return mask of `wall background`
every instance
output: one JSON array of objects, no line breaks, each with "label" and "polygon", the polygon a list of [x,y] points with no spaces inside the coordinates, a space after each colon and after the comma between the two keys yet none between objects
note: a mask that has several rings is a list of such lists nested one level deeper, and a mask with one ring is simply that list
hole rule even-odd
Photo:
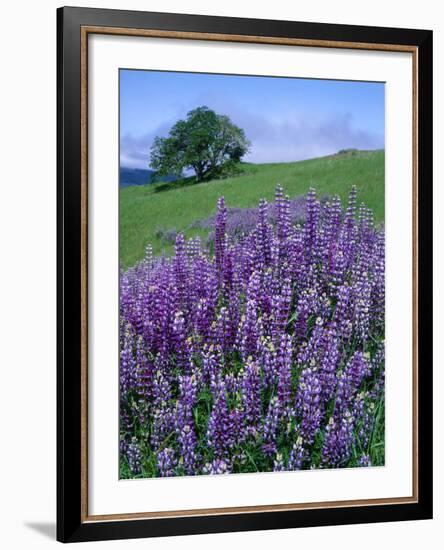
[{"label": "wall background", "polygon": [[[0,137],[3,162],[1,167],[0,232],[1,273],[0,310],[1,379],[0,388],[1,425],[0,482],[1,539],[3,547],[44,549],[55,545],[55,344],[56,187],[55,170],[56,134],[56,8],[63,3],[48,0],[44,3],[23,0],[19,3],[8,3],[2,7],[0,113]],[[424,0],[419,4],[410,0],[399,3],[376,0],[366,4],[345,0],[331,2],[316,0],[307,3],[279,0],[269,3],[229,0],[211,4],[203,0],[131,0],[85,1],[77,0],[73,4],[84,6],[325,22],[385,26],[426,28],[434,30],[435,82],[435,182],[443,181],[444,173],[442,160],[444,111],[440,98],[444,97],[443,55],[444,39],[444,21],[437,1]],[[322,547],[363,550],[388,547],[393,544],[406,550],[421,547],[437,548],[444,534],[443,481],[442,469],[435,467],[435,521],[333,527],[132,541],[95,543],[102,548],[119,548],[194,549],[234,547]],[[444,198],[442,186],[435,185],[435,409],[435,464],[440,465],[444,448],[442,422],[444,406],[439,394],[444,378],[439,366],[444,360],[439,338],[443,330],[444,295],[439,280],[443,275],[443,254],[439,239],[444,236],[444,221],[438,206]]]}]

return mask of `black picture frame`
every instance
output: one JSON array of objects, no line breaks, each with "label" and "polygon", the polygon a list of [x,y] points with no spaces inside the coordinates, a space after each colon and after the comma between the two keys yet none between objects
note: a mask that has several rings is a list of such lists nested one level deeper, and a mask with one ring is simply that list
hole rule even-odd
[{"label": "black picture frame", "polygon": [[[58,346],[57,393],[58,412],[57,419],[57,540],[71,542],[236,531],[275,529],[315,526],[427,519],[432,518],[432,31],[422,30],[236,18],[84,8],[65,7],[57,10],[57,127],[58,139],[57,162],[58,196],[57,252],[58,304],[57,342]],[[417,419],[418,490],[416,502],[306,509],[142,519],[90,521],[83,518],[81,488],[85,481],[82,472],[82,388],[81,384],[82,334],[81,232],[82,228],[81,205],[82,154],[81,141],[81,29],[85,26],[221,34],[390,45],[405,45],[417,48],[417,244],[417,344],[418,348]]]}]

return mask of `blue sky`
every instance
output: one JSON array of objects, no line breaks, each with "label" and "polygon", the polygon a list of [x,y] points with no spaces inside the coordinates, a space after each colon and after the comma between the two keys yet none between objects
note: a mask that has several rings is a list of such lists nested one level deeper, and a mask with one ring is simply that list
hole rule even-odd
[{"label": "blue sky", "polygon": [[251,150],[243,160],[257,163],[294,161],[331,154],[345,148],[374,149],[384,148],[384,84],[359,82],[269,77],[206,74],[129,70],[120,70],[120,155],[121,167],[148,168],[150,148],[155,136],[167,136],[170,129],[178,119],[184,118],[189,110],[205,104],[220,114],[228,115],[233,122],[245,130],[246,135],[251,142]]}]

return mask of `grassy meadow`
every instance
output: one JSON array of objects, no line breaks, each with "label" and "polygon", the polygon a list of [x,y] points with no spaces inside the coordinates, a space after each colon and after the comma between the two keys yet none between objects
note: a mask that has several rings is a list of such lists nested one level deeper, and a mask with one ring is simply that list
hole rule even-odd
[{"label": "grassy meadow", "polygon": [[339,195],[344,205],[352,184],[357,186],[358,192],[358,203],[363,202],[373,210],[377,222],[384,221],[384,151],[353,151],[325,157],[290,163],[256,164],[242,163],[242,174],[235,177],[196,184],[190,181],[183,183],[164,183],[142,186],[131,186],[120,190],[120,262],[123,268],[127,268],[141,259],[147,244],[152,244],[154,254],[171,253],[172,245],[165,242],[159,234],[169,230],[183,231],[187,237],[197,235],[206,236],[206,230],[190,227],[194,221],[205,218],[213,214],[218,197],[224,196],[228,207],[255,207],[261,197],[273,202],[276,184],[280,183],[291,198],[306,193],[309,187],[315,187],[319,198],[322,194]]}]

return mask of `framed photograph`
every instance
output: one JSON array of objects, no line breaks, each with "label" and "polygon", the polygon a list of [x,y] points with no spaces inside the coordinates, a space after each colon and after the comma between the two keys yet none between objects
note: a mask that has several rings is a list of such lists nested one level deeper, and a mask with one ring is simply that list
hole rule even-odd
[{"label": "framed photograph", "polygon": [[58,540],[66,542],[432,518],[432,31],[78,8],[60,8],[58,14]]}]

